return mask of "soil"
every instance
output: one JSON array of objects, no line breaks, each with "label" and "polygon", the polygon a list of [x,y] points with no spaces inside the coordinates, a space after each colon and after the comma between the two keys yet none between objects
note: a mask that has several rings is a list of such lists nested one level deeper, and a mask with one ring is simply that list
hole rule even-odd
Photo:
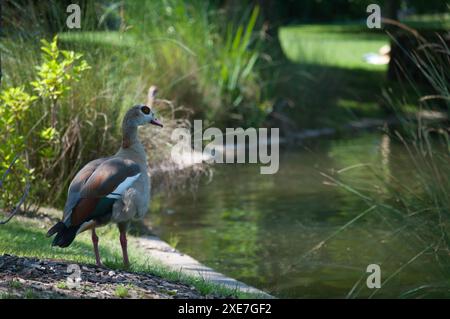
[{"label": "soil", "polygon": [[35,258],[28,258],[9,255],[0,255],[0,298],[98,298],[102,299],[109,298],[179,299],[219,298],[215,296],[204,296],[193,287],[181,283],[169,281],[149,274],[135,273],[119,270],[113,270],[92,265],[79,264],[71,267],[79,268],[81,280],[78,285],[68,277],[75,277],[76,272],[68,271],[70,262],[55,260],[42,260]]}]

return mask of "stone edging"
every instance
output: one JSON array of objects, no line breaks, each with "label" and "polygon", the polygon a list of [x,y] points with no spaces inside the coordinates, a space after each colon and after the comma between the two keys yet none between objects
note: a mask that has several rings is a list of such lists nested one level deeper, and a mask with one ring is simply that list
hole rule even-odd
[{"label": "stone edging", "polygon": [[187,275],[201,278],[207,281],[233,289],[238,289],[243,292],[258,294],[263,298],[274,298],[273,296],[263,291],[220,273],[213,270],[213,269],[202,264],[190,256],[182,253],[172,247],[166,242],[155,236],[143,236],[135,239],[137,248],[143,250],[151,258],[165,266],[175,271],[179,271]]}]

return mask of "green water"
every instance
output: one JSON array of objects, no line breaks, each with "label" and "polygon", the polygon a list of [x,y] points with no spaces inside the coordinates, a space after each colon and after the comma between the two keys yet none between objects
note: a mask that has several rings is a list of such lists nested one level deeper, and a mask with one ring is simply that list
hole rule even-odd
[{"label": "green water", "polygon": [[[321,173],[331,174],[362,189],[376,189],[380,197],[387,201],[393,200],[376,175],[400,183],[414,183],[414,171],[403,147],[396,145],[385,135],[371,133],[344,139],[325,141],[314,141],[308,145],[300,146],[294,150],[285,150],[280,155],[280,171],[274,175],[260,175],[258,165],[230,164],[215,165],[213,181],[203,180],[196,192],[178,193],[169,197],[161,195],[155,200],[150,220],[156,233],[179,249],[221,272],[280,297],[306,298],[317,297],[325,298],[366,297],[397,297],[413,288],[443,281],[432,255],[423,254],[415,258],[423,248],[411,232],[403,229],[401,223],[374,210],[359,216],[371,206],[343,188],[331,185]],[[367,267],[370,263],[381,265],[382,289],[370,289],[366,287]],[[353,168],[338,172],[353,165]],[[356,216],[361,217],[351,223]]]}]

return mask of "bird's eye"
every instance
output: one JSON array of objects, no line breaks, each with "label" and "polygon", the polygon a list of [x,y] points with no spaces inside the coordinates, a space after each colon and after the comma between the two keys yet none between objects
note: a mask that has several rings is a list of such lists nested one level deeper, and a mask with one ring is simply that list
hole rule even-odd
[{"label": "bird's eye", "polygon": [[141,110],[144,114],[150,114],[150,108],[147,106],[143,106],[142,105]]}]

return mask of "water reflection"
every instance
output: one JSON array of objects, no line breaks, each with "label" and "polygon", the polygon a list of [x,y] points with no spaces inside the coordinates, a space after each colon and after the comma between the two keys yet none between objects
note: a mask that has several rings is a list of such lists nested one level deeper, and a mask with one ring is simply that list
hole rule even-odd
[{"label": "water reflection", "polygon": [[[361,189],[378,189],[381,197],[391,201],[390,195],[376,175],[395,176],[396,180],[406,183],[412,183],[414,178],[408,158],[402,147],[391,142],[387,136],[375,134],[366,134],[358,137],[311,144],[295,151],[285,151],[280,157],[280,171],[274,175],[260,175],[258,166],[238,164],[217,165],[213,182],[203,183],[195,194],[189,192],[170,198],[160,195],[154,202],[155,209],[150,218],[158,235],[167,240],[174,236],[179,238],[178,248],[221,272],[282,297],[368,297],[374,292],[365,286],[367,265],[375,263],[382,266],[382,278],[387,278],[418,252],[415,240],[402,231],[402,224],[377,212],[371,211],[341,231],[342,227],[370,207],[368,203],[340,187],[327,185],[321,172],[331,173],[340,171],[340,177]],[[431,257],[424,255],[393,278],[375,295],[383,297],[396,296],[420,283],[436,280]],[[323,242],[328,237],[334,234],[332,238]]]}]

